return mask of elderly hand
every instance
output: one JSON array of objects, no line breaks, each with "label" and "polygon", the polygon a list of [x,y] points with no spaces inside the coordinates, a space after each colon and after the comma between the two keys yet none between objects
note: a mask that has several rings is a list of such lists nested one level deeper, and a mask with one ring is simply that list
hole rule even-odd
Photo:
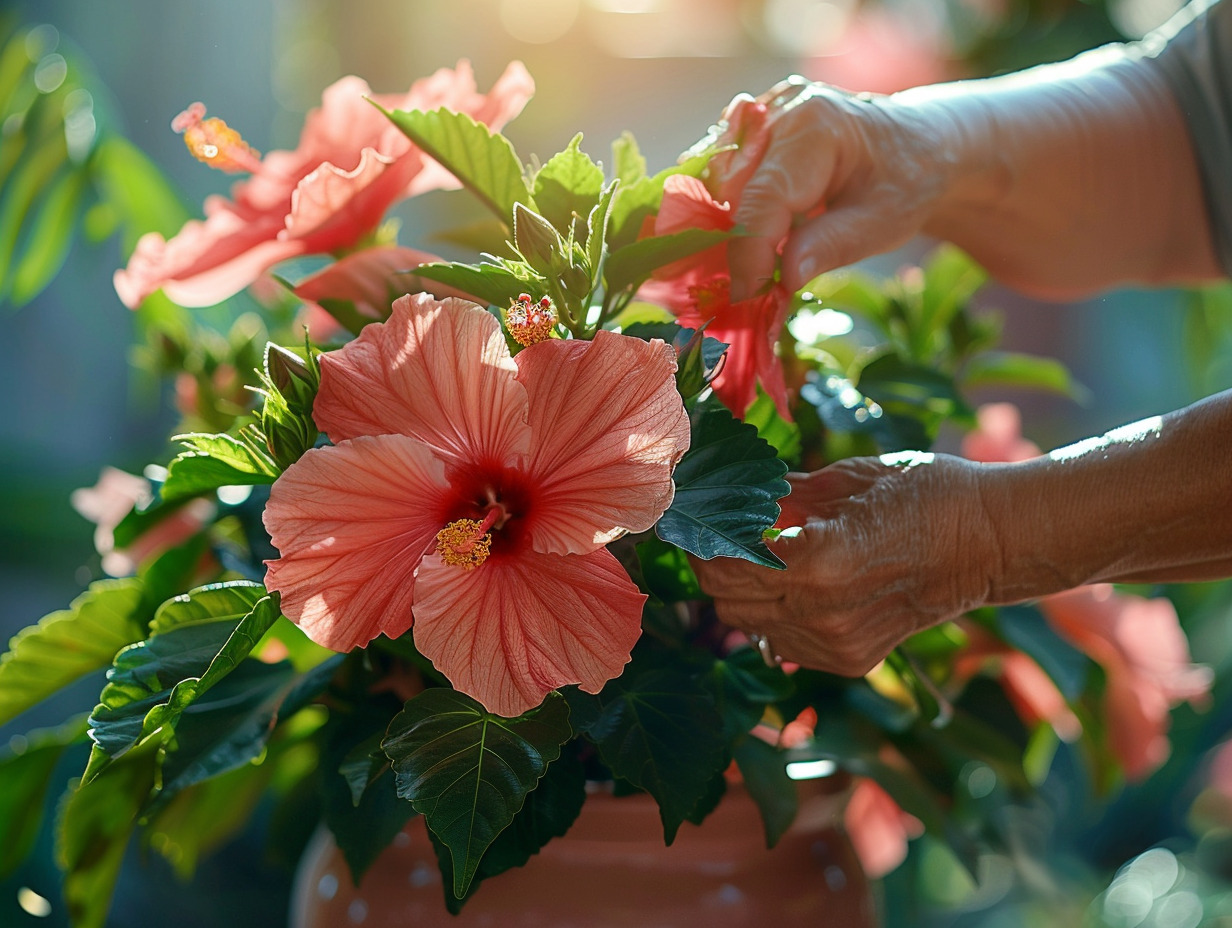
[{"label": "elderly hand", "polygon": [[781,537],[771,545],[788,567],[783,572],[727,558],[693,563],[703,589],[713,597],[721,621],[769,639],[777,655],[809,667],[849,676],[861,676],[912,633],[956,616],[983,603],[999,558],[993,528],[981,506],[975,477],[981,465],[945,455],[918,454],[844,460],[809,475],[790,475],[794,492],[784,500],[783,524],[802,527],[797,537]]}]

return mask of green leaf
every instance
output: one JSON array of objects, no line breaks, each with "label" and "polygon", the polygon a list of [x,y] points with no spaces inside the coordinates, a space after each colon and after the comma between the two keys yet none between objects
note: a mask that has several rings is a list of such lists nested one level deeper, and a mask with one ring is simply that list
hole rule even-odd
[{"label": "green leaf", "polygon": [[614,775],[653,795],[658,803],[666,844],[671,844],[681,823],[691,817],[711,791],[713,778],[726,768],[729,758],[722,733],[724,724],[709,693],[699,684],[676,671],[656,670],[633,675],[628,671],[608,683],[598,697],[591,697],[597,709],[584,732],[598,747],[601,759]]},{"label": "green leaf", "polygon": [[534,201],[523,178],[522,165],[512,146],[504,136],[492,133],[489,129],[466,114],[442,108],[432,111],[382,111],[418,146],[447,169],[505,223],[509,223],[515,202],[533,207]]},{"label": "green leaf", "polygon": [[592,270],[591,288],[592,292],[597,288],[602,272],[602,262],[607,246],[607,239],[612,205],[619,185],[617,181],[613,181],[603,189],[598,202],[587,217],[587,236],[586,243],[587,259]]},{"label": "green leaf", "polygon": [[125,138],[113,134],[101,139],[90,162],[104,200],[122,216],[122,252],[127,255],[131,253],[141,235],[153,231],[169,238],[179,231],[190,216],[179,195],[156,165],[139,149]]},{"label": "green leaf", "polygon": [[751,647],[736,650],[725,659],[715,661],[704,679],[714,695],[716,705],[724,721],[725,736],[733,742],[747,732],[762,719],[766,707],[791,697],[794,690],[793,680],[777,667],[768,667],[758,651]]},{"label": "green leaf", "polygon": [[860,391],[889,411],[926,412],[935,417],[952,417],[970,414],[952,378],[943,372],[904,359],[890,352],[877,358],[861,369],[858,384]]},{"label": "green leaf", "polygon": [[954,246],[943,246],[936,249],[930,256],[924,268],[924,283],[921,300],[923,334],[930,335],[946,327],[954,315],[964,308],[977,291],[985,284],[988,278],[987,272],[964,252]]},{"label": "green leaf", "polygon": [[551,693],[541,708],[513,720],[487,713],[480,704],[462,694],[442,688],[431,688],[411,700],[391,724],[382,747],[393,763],[399,796],[409,800],[452,854],[454,896],[464,897],[486,849],[510,823],[571,734],[566,700]]},{"label": "green leaf", "polygon": [[71,922],[77,928],[104,928],[115,884],[129,839],[136,824],[139,811],[154,787],[157,771],[157,746],[151,743],[126,755],[103,776],[77,789],[64,806],[58,831],[57,859],[64,876],[62,887]]},{"label": "green leaf", "polygon": [[[459,901],[448,889],[445,893],[446,904],[451,914],[458,914],[465,900],[473,894],[483,880],[524,865],[552,839],[564,836],[577,818],[586,799],[586,773],[576,751],[566,747],[559,759],[551,763],[538,786],[527,795],[525,803],[510,825],[501,832],[484,854],[465,898]],[[453,865],[448,849],[429,831],[437,852],[444,885],[450,888],[453,884]]]},{"label": "green leaf", "polygon": [[340,714],[331,720],[320,763],[324,819],[347,863],[356,886],[365,872],[415,813],[412,803],[398,797],[394,775],[388,759],[381,751],[380,743],[392,715],[369,703],[353,714]]},{"label": "green leaf", "polygon": [[424,264],[415,271],[419,276],[448,285],[489,304],[504,309],[522,292],[537,291],[542,292],[544,286],[542,278],[525,265],[524,276],[519,276],[505,267],[487,263],[478,265],[450,264]]},{"label": "green leaf", "polygon": [[612,152],[615,175],[622,185],[631,185],[646,176],[647,164],[645,158],[641,155],[639,147],[633,134],[626,130],[617,139],[612,142]]},{"label": "green leaf", "polygon": [[743,421],[757,428],[758,435],[775,449],[779,457],[785,460],[795,460],[801,452],[801,439],[799,426],[786,420],[779,414],[773,399],[759,386],[756,401],[744,412]]},{"label": "green leaf", "polygon": [[73,168],[59,177],[49,189],[41,194],[37,212],[27,232],[25,248],[14,267],[9,298],[12,305],[21,306],[33,299],[52,279],[63,265],[74,239],[75,229],[80,217],[81,205],[86,189],[86,177],[83,171]]},{"label": "green leaf", "polygon": [[608,244],[613,251],[624,247],[635,241],[640,233],[645,218],[658,212],[660,208],[666,179],[676,173],[698,177],[712,155],[706,154],[689,158],[650,177],[643,176],[626,182],[623,177],[612,206]]},{"label": "green leaf", "polygon": [[220,680],[236,669],[280,614],[276,598],[267,594],[263,586],[243,581],[200,588],[163,604],[155,615],[151,637],[118,653],[90,722],[95,745],[84,777],[87,782],[99,774],[110,762],[161,729],[163,739],[169,737],[183,712]]},{"label": "green leaf", "polygon": [[696,254],[733,237],[736,233],[720,230],[688,229],[672,234],[637,240],[611,252],[604,266],[605,288],[610,292],[636,288],[648,279],[655,270],[692,255]]},{"label": "green leaf", "polygon": [[56,729],[41,730],[10,738],[7,750],[0,750],[0,822],[5,822],[5,839],[0,849],[0,880],[7,879],[29,855],[37,839],[43,818],[45,797],[54,770],[67,746],[84,741],[86,737],[86,721],[84,716],[68,722]]},{"label": "green leaf", "polygon": [[603,170],[579,148],[582,137],[580,132],[572,139],[567,148],[551,157],[535,176],[532,191],[539,213],[547,219],[565,236],[573,229],[579,242],[587,230],[584,224],[591,211],[598,205],[604,184]]},{"label": "green leaf", "polygon": [[990,352],[980,353],[965,364],[962,375],[963,386],[968,389],[991,386],[1007,386],[1034,389],[1065,396],[1082,401],[1089,395],[1089,391],[1074,379],[1064,364],[1055,359],[1013,352]]},{"label": "green leaf", "polygon": [[27,218],[34,213],[36,203],[68,158],[62,132],[52,145],[39,147],[36,155],[25,158],[5,184],[3,190],[4,195],[0,202],[0,301],[6,297],[13,285],[16,249],[22,238]]},{"label": "green leaf", "polygon": [[676,546],[669,544],[654,536],[650,536],[635,547],[647,591],[663,603],[675,603],[701,598],[704,594],[684,552]]},{"label": "green leaf", "polygon": [[269,664],[255,660],[245,660],[184,713],[176,726],[174,742],[167,744],[164,753],[161,790],[148,806],[147,812],[152,814],[185,788],[259,760],[278,724],[288,719],[318,696],[330,682],[346,655],[338,654],[302,675],[296,675],[288,662]]},{"label": "green leaf", "polygon": [[931,438],[924,424],[912,416],[889,414],[877,403],[862,394],[845,378],[832,374],[810,379],[801,387],[800,396],[816,410],[819,419],[826,429],[840,433],[851,433],[870,436],[883,452],[910,450],[926,450],[931,444]]},{"label": "green leaf", "polygon": [[264,449],[251,442],[243,442],[227,434],[188,433],[174,437],[190,449],[177,456],[169,465],[166,479],[161,490],[162,499],[167,502],[199,495],[228,485],[253,485],[273,483],[281,471]]},{"label": "green leaf", "polygon": [[773,848],[795,820],[798,809],[798,796],[796,785],[788,776],[786,770],[786,757],[782,751],[755,737],[747,736],[739,741],[733,751],[733,756],[742,776],[745,787],[761,812],[767,849]]},{"label": "green leaf", "polygon": [[718,556],[739,557],[767,567],[782,568],[782,562],[766,547],[761,535],[775,524],[780,511],[777,501],[791,491],[784,477],[788,467],[778,459],[773,448],[757,435],[756,428],[741,422],[717,402],[700,405],[693,423],[691,446],[674,473],[676,491],[672,504],[656,525],[657,536],[705,560]]},{"label": "green leaf", "polygon": [[0,725],[86,674],[108,666],[121,649],[144,636],[142,584],[137,579],[99,580],[73,601],[69,609],[56,612],[18,633],[9,643],[10,650],[0,658]]},{"label": "green leaf", "polygon": [[1037,608],[1027,605],[999,607],[996,611],[996,629],[1007,643],[1031,657],[1050,677],[1067,700],[1073,701],[1079,697],[1089,679],[1092,666],[1092,660],[1056,633]]}]

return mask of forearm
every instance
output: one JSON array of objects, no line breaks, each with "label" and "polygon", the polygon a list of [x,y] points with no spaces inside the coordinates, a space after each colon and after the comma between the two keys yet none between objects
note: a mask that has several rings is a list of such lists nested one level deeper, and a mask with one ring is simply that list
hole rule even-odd
[{"label": "forearm", "polygon": [[989,603],[1005,603],[1029,599],[1092,582],[1132,582],[1199,581],[1232,576],[1232,391],[1226,391],[1182,410],[1124,428],[1020,464],[984,465],[977,479],[984,514],[994,540],[988,569]]},{"label": "forearm", "polygon": [[890,97],[887,103],[906,117],[928,122],[946,150],[954,174],[923,230],[961,245],[1003,282],[1030,293],[1051,298],[1070,298],[1122,283],[1188,283],[1222,277],[1215,255],[1201,181],[1188,130],[1175,100],[1155,63],[1111,47],[1064,63],[997,78],[920,88]]}]

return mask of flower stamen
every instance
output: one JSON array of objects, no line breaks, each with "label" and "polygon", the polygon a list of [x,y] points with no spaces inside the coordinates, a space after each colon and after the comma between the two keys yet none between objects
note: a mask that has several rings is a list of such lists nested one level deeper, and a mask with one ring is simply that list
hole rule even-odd
[{"label": "flower stamen", "polygon": [[173,130],[184,135],[186,145],[193,156],[207,165],[229,173],[247,172],[254,173],[260,168],[260,155],[245,142],[237,131],[229,127],[223,120],[216,117],[205,119],[206,107],[197,101],[174,118],[172,125]]},{"label": "flower stamen", "polygon": [[446,564],[471,570],[481,565],[490,554],[492,539],[490,530],[496,522],[500,513],[499,509],[494,508],[489,510],[483,521],[466,518],[458,519],[449,523],[436,534],[437,545],[436,552]]},{"label": "flower stamen", "polygon": [[550,338],[559,318],[549,297],[545,296],[535,303],[529,294],[522,293],[512,302],[505,314],[506,325],[511,336],[523,347],[527,347]]}]

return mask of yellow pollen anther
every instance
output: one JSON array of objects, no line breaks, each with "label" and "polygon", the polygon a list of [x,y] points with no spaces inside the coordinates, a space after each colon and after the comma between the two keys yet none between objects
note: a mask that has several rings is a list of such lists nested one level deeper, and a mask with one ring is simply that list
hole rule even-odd
[{"label": "yellow pollen anther", "polygon": [[464,518],[450,522],[436,534],[437,552],[445,563],[471,570],[483,563],[489,557],[492,538],[484,522]]},{"label": "yellow pollen anther", "polygon": [[246,144],[240,134],[217,117],[204,119],[206,110],[203,104],[197,102],[178,115],[172,122],[173,130],[184,135],[186,145],[194,157],[210,166],[229,173],[245,172],[254,173],[260,166],[259,153]]},{"label": "yellow pollen anther", "polygon": [[713,308],[718,304],[727,301],[729,297],[730,283],[726,278],[715,278],[704,284],[689,286],[688,291],[691,299],[699,310],[705,310]]},{"label": "yellow pollen anther", "polygon": [[549,297],[545,296],[535,303],[528,294],[520,294],[511,304],[505,315],[506,325],[510,334],[520,345],[527,347],[550,338],[558,319],[556,312]]}]

